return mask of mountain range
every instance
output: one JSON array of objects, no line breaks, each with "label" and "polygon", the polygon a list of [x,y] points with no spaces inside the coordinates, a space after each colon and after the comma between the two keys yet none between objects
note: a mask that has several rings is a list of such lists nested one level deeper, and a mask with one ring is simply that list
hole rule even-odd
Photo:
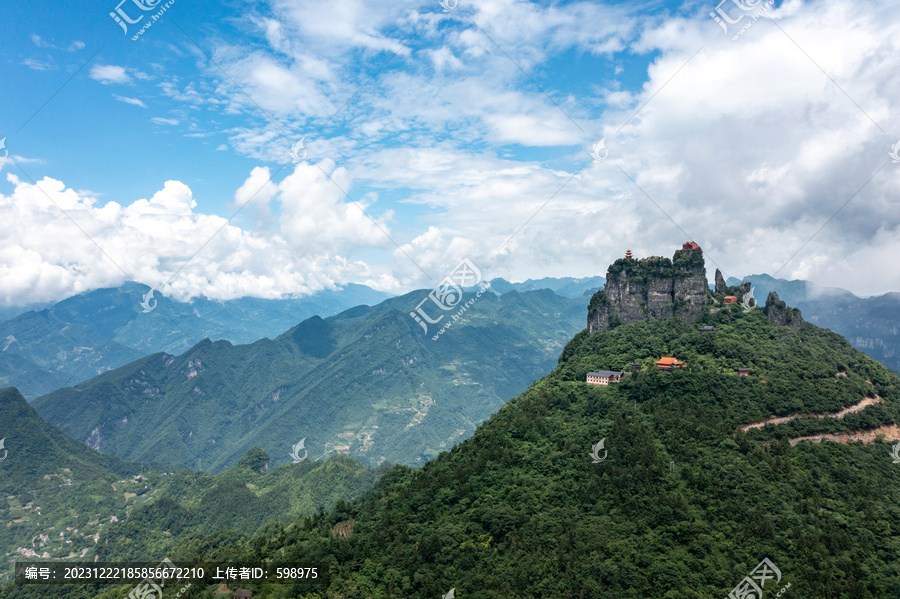
[{"label": "mountain range", "polygon": [[360,306],[325,319],[313,316],[276,337],[246,345],[204,340],[179,355],[155,353],[76,385],[37,398],[32,404],[41,416],[92,447],[128,460],[174,463],[216,472],[235,464],[253,445],[270,453],[274,465],[289,462],[289,448],[304,438],[311,460],[342,452],[372,467],[386,461],[411,465],[424,462],[471,434],[479,423],[552,367],[565,341],[582,328],[587,297],[571,299],[544,290],[521,293],[464,295],[462,304],[474,301],[462,318],[438,336],[432,329],[427,335],[409,313],[427,296],[423,290],[387,300],[374,307]]},{"label": "mountain range", "polygon": [[[127,283],[117,288],[99,289],[71,297],[39,311],[29,310],[0,324],[0,385],[15,386],[29,399],[69,384],[77,383],[155,352],[164,351],[180,353],[204,338],[226,339],[236,343],[249,343],[264,337],[273,337],[301,321],[314,315],[331,315],[360,304],[380,302],[389,296],[361,285],[349,285],[338,291],[324,291],[305,298],[272,300],[253,298],[219,301],[197,298],[190,302],[180,302],[162,296],[156,291],[148,298],[149,287],[135,283]],[[150,311],[145,313],[142,304],[145,298]]]},{"label": "mountain range", "polygon": [[[197,298],[190,302],[179,302],[156,294],[147,303],[156,307],[145,314],[141,304],[150,288],[134,282],[119,287],[85,292],[57,303],[0,308],[0,385],[15,386],[30,400],[64,386],[77,384],[98,374],[156,352],[181,353],[205,338],[246,345],[264,337],[273,338],[310,316],[328,317],[358,305],[375,305],[390,296],[359,284],[300,298],[273,300],[254,298],[219,301]],[[894,293],[863,299],[843,289],[821,287],[807,281],[789,281],[764,275],[754,275],[743,279],[758,287],[757,296],[763,299],[769,291],[777,291],[785,301],[802,309],[810,321],[845,335],[856,347],[900,373],[900,294]],[[548,289],[568,299],[589,296],[605,286],[605,277],[529,279],[515,284],[498,277],[490,281],[494,293]],[[739,280],[730,277],[728,283],[735,286]]]},{"label": "mountain range", "polygon": [[[222,540],[210,535],[172,548],[173,559],[196,559],[197,551],[237,561],[258,557],[319,563],[330,575],[318,597],[476,597],[691,598],[716,596],[895,597],[900,589],[900,572],[896,567],[900,513],[900,471],[885,440],[900,440],[900,378],[832,332],[801,321],[798,313],[771,294],[764,309],[744,311],[741,305],[722,304],[727,291],[714,295],[690,323],[677,318],[640,320],[593,333],[583,330],[562,350],[557,368],[507,403],[468,438],[418,469],[397,466],[359,499],[312,518],[270,525],[265,532]],[[621,382],[605,386],[587,384],[586,373],[603,369],[631,371]],[[314,596],[296,589],[260,584],[249,586],[255,597]],[[685,366],[668,372],[655,366],[661,356],[676,356]],[[333,536],[335,526],[353,522],[349,538]],[[790,313],[790,326],[777,323]]]},{"label": "mountain range", "polygon": [[[64,386],[75,384],[155,352],[181,353],[206,338],[244,344],[275,337],[313,315],[325,318],[359,305],[374,305],[392,296],[363,285],[349,284],[340,289],[320,292],[299,298],[265,299],[247,297],[225,301],[196,298],[189,302],[181,302],[162,296],[145,285],[129,282],[119,287],[99,289],[73,296],[57,303],[0,308],[0,385],[17,387],[29,400]],[[533,280],[514,283],[498,278],[491,281],[495,293],[549,289],[564,297],[579,298],[603,286],[603,277],[565,278]]]},{"label": "mountain range", "polygon": [[[320,470],[312,454],[301,463],[271,467],[278,457],[252,446],[229,469],[214,476],[180,469],[174,474],[153,471],[130,478],[150,498],[104,529],[86,555],[106,559],[251,562],[263,559],[318,566],[327,575],[315,592],[298,585],[243,583],[257,598],[316,597],[564,597],[605,598],[738,596],[857,597],[895,597],[900,590],[896,560],[900,522],[900,442],[900,392],[900,380],[893,372],[854,348],[843,337],[805,321],[773,291],[759,310],[724,303],[724,296],[745,291],[734,287],[715,290],[697,313],[662,319],[621,310],[602,331],[585,330],[586,305],[579,308],[580,331],[562,348],[555,367],[493,413],[476,430],[418,468],[384,465],[378,471],[352,470],[350,458],[331,455],[326,482],[343,481],[346,498],[312,514],[314,501],[295,508],[298,488],[278,482]],[[548,291],[481,296],[437,341],[423,335],[407,308],[428,296],[421,292],[326,319],[309,319],[278,338],[241,346],[206,341],[179,357],[159,354],[87,382],[92,386],[38,399],[33,405],[77,406],[125,392],[138,419],[180,407],[144,383],[163,382],[168,393],[202,385],[197,398],[181,394],[187,404],[217,390],[221,412],[233,411],[232,399],[279,372],[278,364],[300,365],[295,376],[324,396],[329,376],[346,385],[348,364],[404,365],[412,346],[422,358],[439,355],[441,343],[477,344],[500,324],[528,337],[534,320],[557,295]],[[19,492],[55,464],[29,465],[39,445],[60,442],[102,477],[98,460],[109,470],[137,467],[93,452],[41,421],[17,391],[0,391],[1,408],[29,421],[35,445],[23,452],[24,438],[9,444],[12,459],[21,460],[6,485],[7,464],[0,462],[0,483]],[[9,598],[122,599],[134,585],[49,587],[14,585],[2,589]],[[229,596],[235,588],[197,584],[184,597]],[[627,371],[620,383],[587,384],[587,372]],[[356,381],[371,394],[403,387],[357,375]],[[670,270],[662,261],[641,271],[649,289]],[[304,368],[324,356],[335,366],[317,377]],[[123,489],[94,490],[90,510]],[[682,367],[657,367],[665,356],[677,358]],[[70,507],[85,497],[86,487],[69,494]],[[402,365],[391,378],[414,376]],[[320,403],[316,407],[331,417],[334,408]],[[502,362],[501,352],[481,359]],[[420,348],[409,336],[432,344]],[[377,346],[391,355],[381,360]]]}]

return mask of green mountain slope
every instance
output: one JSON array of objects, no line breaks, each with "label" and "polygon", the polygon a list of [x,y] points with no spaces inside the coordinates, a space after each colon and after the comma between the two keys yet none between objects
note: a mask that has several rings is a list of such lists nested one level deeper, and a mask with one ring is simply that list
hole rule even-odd
[{"label": "green mountain slope", "polygon": [[97,452],[61,432],[58,428],[43,421],[15,388],[0,389],[0,411],[3,415],[4,450],[0,450],[0,539],[0,552],[5,558],[0,568],[0,585],[9,581],[14,560],[50,559],[55,560],[151,560],[194,535],[231,530],[252,532],[274,519],[290,520],[332,508],[343,500],[358,497],[375,483],[389,465],[374,471],[345,456],[334,456],[326,461],[289,464],[270,471],[268,455],[258,448],[251,450],[232,468],[215,476],[200,472],[152,470]]},{"label": "green mountain slope", "polygon": [[144,484],[125,483],[117,490],[111,490],[113,484],[142,472],[139,465],[125,463],[117,458],[99,453],[62,433],[59,429],[41,420],[21,394],[14,388],[0,389],[1,436],[5,439],[0,462],[0,523],[0,551],[6,558],[0,569],[0,580],[8,575],[9,560],[13,558],[26,559],[30,554],[58,558],[79,556],[86,549],[91,550],[96,544],[93,536],[101,532],[112,516],[125,514],[129,507],[144,502]]},{"label": "green mountain slope", "polygon": [[[778,279],[764,274],[748,276],[744,280],[752,284],[756,297],[763,298],[771,291],[776,291],[784,301],[801,309],[806,319],[814,324],[830,329],[847,338],[853,346],[884,364],[896,372],[900,372],[900,293],[888,293],[880,296],[861,298],[843,289],[822,287],[806,281]],[[737,280],[732,278],[728,284],[737,284]]]},{"label": "green mountain slope", "polygon": [[550,368],[565,341],[582,326],[585,298],[567,299],[547,291],[482,295],[436,342],[408,315],[425,294],[421,291],[384,302],[375,307],[359,307],[331,318],[310,318],[273,340],[265,339],[243,346],[205,340],[178,357],[157,353],[73,387],[38,398],[34,404],[41,416],[97,449],[134,461],[176,462],[216,472],[236,463],[253,445],[270,453],[273,465],[289,462],[289,448],[303,438],[311,460],[342,452],[373,467],[385,460],[413,465],[430,459],[463,438],[505,402]]},{"label": "green mountain slope", "polygon": [[[696,325],[675,320],[640,322],[592,334],[580,333],[564,349],[556,369],[504,406],[465,441],[417,470],[397,467],[362,498],[312,520],[268,528],[264,534],[181,545],[172,555],[194,560],[199,547],[213,548],[233,559],[265,558],[327,564],[332,575],[327,597],[440,597],[454,587],[456,597],[700,598],[725,596],[766,557],[781,571],[781,580],[765,585],[766,598],[789,585],[788,596],[890,598],[900,593],[900,465],[892,463],[889,443],[791,443],[791,438],[814,430],[832,433],[876,429],[900,423],[900,382],[895,375],[833,333],[806,323],[794,329],[772,323],[761,310],[744,311],[737,306],[704,312]],[[637,360],[646,368],[609,387],[586,385],[587,371],[622,368]],[[679,357],[688,367],[674,372],[657,371],[652,362],[664,355]],[[333,524],[353,518],[356,530],[347,540],[329,537]],[[313,597],[273,587],[253,587],[257,597]],[[798,418],[743,433],[741,427],[774,416]],[[600,439],[606,442],[598,463],[590,454]],[[867,404],[866,408],[836,417],[841,409]],[[717,332],[699,332],[699,325],[715,325]],[[737,376],[736,367],[749,367],[750,376]]]}]

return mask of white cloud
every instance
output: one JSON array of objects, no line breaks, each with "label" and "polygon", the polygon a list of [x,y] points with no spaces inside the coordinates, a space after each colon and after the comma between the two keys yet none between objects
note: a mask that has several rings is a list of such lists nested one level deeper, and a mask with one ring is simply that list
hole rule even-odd
[{"label": "white cloud", "polygon": [[335,168],[333,161],[325,160],[315,165],[303,162],[296,165],[293,173],[286,177],[278,186],[281,209],[281,235],[290,246],[304,253],[317,252],[335,253],[345,248],[350,250],[368,247],[392,247],[387,222],[393,214],[389,211],[377,218],[373,211],[374,197],[353,199],[344,195],[352,191],[352,181],[344,168]]},{"label": "white cloud", "polygon": [[112,95],[116,100],[144,108],[148,108],[147,107],[142,100],[135,98],[125,97],[115,94]]},{"label": "white cloud", "polygon": [[[170,181],[149,199],[139,199],[125,206],[113,201],[102,205],[92,196],[66,188],[62,182],[46,177],[35,186],[9,173],[6,178],[15,188],[9,196],[0,194],[0,218],[18,225],[0,230],[0,304],[60,299],[87,289],[120,284],[127,278],[153,285],[164,294],[182,299],[202,295],[219,300],[245,296],[269,297],[310,293],[345,282],[384,278],[364,263],[346,256],[357,248],[385,245],[384,234],[353,205],[342,198],[318,165],[302,164],[279,185],[267,183],[268,169],[255,169],[235,195],[240,203],[261,187],[256,199],[261,205],[278,201],[281,214],[275,224],[281,234],[271,234],[263,227],[258,231],[245,230],[219,216],[198,213],[190,188],[177,181]],[[342,170],[325,163],[323,170],[349,188],[352,183]],[[389,215],[377,218],[382,228]]]},{"label": "white cloud", "polygon": [[[50,48],[58,50],[62,48],[44,40],[39,35],[33,34],[31,36],[31,40],[37,48]],[[85,47],[85,43],[78,41],[73,41],[64,50],[68,52],[74,52],[82,49]]]},{"label": "white cloud", "polygon": [[41,71],[45,71],[52,70],[55,68],[50,62],[42,61],[32,58],[24,59],[23,64],[32,70]]},{"label": "white cloud", "polygon": [[[231,121],[204,129],[228,134],[229,148],[261,162],[288,164],[290,145],[305,134],[311,158],[267,183],[272,170],[256,167],[235,194],[235,207],[262,189],[241,214],[258,222],[252,232],[228,224],[221,242],[239,249],[230,254],[215,244],[195,259],[210,271],[189,270],[179,294],[204,289],[220,296],[257,286],[268,294],[355,276],[393,290],[431,284],[466,256],[490,276],[512,278],[599,274],[628,247],[638,255],[670,254],[688,237],[703,245],[711,272],[718,264],[729,276],[765,272],[871,293],[900,288],[900,273],[891,261],[871,258],[895,255],[900,219],[900,165],[888,164],[887,151],[897,138],[900,56],[900,16],[874,2],[786,3],[770,13],[779,27],[763,18],[735,42],[706,15],[712,7],[687,5],[689,17],[590,2],[545,4],[515,0],[482,0],[448,16],[406,0],[391,4],[362,0],[296,2],[273,0],[265,15],[249,14],[246,23],[258,33],[256,41],[217,39],[210,44],[216,65],[191,49],[206,77],[180,80],[174,75],[159,83],[163,96],[180,103],[192,128],[207,112]],[[90,76],[105,83],[129,83],[139,72],[108,66]],[[176,220],[185,230],[204,231],[214,217],[189,210]],[[375,267],[352,261],[348,256],[375,248],[395,261]],[[590,163],[589,145],[605,135],[610,154],[603,163]],[[172,272],[171,257],[157,252],[158,272]],[[190,206],[175,188],[166,192],[183,199],[165,209]],[[632,64],[650,60],[647,72],[635,72]],[[163,233],[154,232],[149,246],[163,242]],[[400,197],[395,215],[384,204]],[[223,79],[220,66],[239,86]],[[261,116],[257,104],[279,124]],[[210,136],[200,128],[189,136]],[[399,251],[384,232],[402,244]],[[343,196],[348,190],[360,206]]]},{"label": "white cloud", "polygon": [[103,84],[124,84],[131,83],[133,79],[129,75],[124,67],[113,65],[101,65],[97,64],[92,67],[89,73],[90,78],[98,81]]},{"label": "white cloud", "polygon": [[162,125],[175,125],[179,124],[179,120],[177,119],[158,117],[154,117],[150,119],[154,123]]}]

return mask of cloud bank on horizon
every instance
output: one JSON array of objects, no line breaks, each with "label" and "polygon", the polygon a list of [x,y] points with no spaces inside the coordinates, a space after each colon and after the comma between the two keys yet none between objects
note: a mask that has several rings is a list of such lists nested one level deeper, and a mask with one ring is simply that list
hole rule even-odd
[{"label": "cloud bank on horizon", "polygon": [[[621,4],[487,0],[442,11],[439,2],[307,1],[249,2],[241,13],[202,17],[173,7],[137,42],[116,40],[121,31],[104,13],[89,20],[117,41],[88,61],[95,48],[67,36],[64,26],[24,32],[30,41],[0,73],[16,80],[20,99],[2,118],[9,156],[0,159],[8,189],[0,191],[0,218],[15,225],[0,232],[0,303],[10,305],[58,299],[83,291],[135,279],[180,299],[305,294],[355,281],[393,293],[433,285],[466,256],[488,277],[594,276],[625,252],[668,255],[689,238],[703,246],[709,267],[735,277],[764,272],[783,278],[801,278],[865,295],[900,290],[900,223],[900,161],[889,154],[900,138],[900,14],[874,2],[745,2],[757,12],[740,13],[736,0],[717,5],[738,23],[720,26],[711,16],[715,3]],[[90,116],[107,109],[117,122],[62,123],[55,113]],[[20,133],[11,135],[62,81],[73,79]],[[608,154],[596,161],[589,152],[601,138]],[[290,147],[303,137],[305,157],[292,159]],[[121,161],[115,170],[102,167],[112,154]],[[123,138],[123,121],[139,131]],[[52,123],[56,138],[41,144]]]}]

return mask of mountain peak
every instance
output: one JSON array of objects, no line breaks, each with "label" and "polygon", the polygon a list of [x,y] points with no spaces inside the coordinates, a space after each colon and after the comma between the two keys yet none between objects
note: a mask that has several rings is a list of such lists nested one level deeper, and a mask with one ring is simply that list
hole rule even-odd
[{"label": "mountain peak", "polygon": [[798,328],[803,322],[801,311],[797,308],[792,308],[779,298],[777,292],[771,290],[767,297],[764,310],[765,314],[772,320],[778,324],[788,326],[792,328]]},{"label": "mountain peak", "polygon": [[687,324],[696,320],[701,314],[707,299],[708,290],[702,250],[696,242],[686,242],[681,249],[676,251],[672,260],[657,255],[635,260],[629,253],[609,266],[604,289],[595,293],[590,302],[587,323],[589,332],[608,330],[620,325],[649,320],[677,317]]}]

